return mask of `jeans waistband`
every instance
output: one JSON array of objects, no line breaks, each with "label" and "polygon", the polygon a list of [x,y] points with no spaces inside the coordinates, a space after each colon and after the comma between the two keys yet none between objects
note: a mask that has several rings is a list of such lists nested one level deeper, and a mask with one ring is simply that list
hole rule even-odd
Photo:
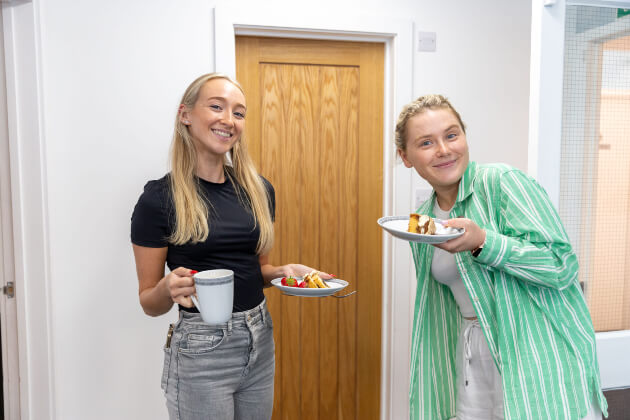
[{"label": "jeans waistband", "polygon": [[[235,325],[252,325],[258,322],[267,323],[268,312],[267,310],[266,297],[259,305],[251,309],[245,311],[232,313],[232,318],[225,323],[213,325],[213,327],[224,329],[230,332]],[[202,324],[206,326],[209,325],[203,321],[200,313],[196,313],[183,311],[179,310],[179,316],[180,324],[183,320],[187,324]]]}]

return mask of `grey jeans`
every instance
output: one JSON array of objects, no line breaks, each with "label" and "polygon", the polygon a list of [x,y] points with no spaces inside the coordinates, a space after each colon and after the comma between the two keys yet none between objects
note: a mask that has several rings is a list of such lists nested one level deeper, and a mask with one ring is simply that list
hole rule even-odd
[{"label": "grey jeans", "polygon": [[164,366],[162,378],[162,388],[165,392],[170,420],[185,420],[215,419],[220,420],[269,420],[272,416],[275,368],[273,326],[265,301],[258,306],[248,311],[233,313],[230,321],[220,325],[210,325],[203,322],[199,314],[180,311],[179,321],[173,326],[172,335],[164,349]]}]

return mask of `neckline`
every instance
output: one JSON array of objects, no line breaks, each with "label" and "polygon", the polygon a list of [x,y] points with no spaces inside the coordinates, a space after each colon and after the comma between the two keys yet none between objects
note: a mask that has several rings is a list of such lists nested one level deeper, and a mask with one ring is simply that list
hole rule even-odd
[{"label": "neckline", "polygon": [[227,184],[229,180],[229,175],[227,171],[227,168],[224,167],[224,178],[223,182],[215,182],[207,180],[196,175],[194,175],[197,180],[202,184],[208,185],[211,186],[223,186]]},{"label": "neckline", "polygon": [[440,207],[436,198],[434,205],[433,211],[435,215],[439,218],[448,218],[453,207],[447,210],[442,210]]},{"label": "neckline", "polygon": [[226,185],[228,183],[228,179],[227,174],[225,177],[223,182],[215,182],[209,181],[195,175],[196,180],[200,183],[205,185],[212,186],[217,186],[217,187]]}]

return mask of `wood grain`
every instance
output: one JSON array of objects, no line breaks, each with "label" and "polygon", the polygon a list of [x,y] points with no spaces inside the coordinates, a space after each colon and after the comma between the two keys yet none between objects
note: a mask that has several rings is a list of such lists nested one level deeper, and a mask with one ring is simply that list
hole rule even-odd
[{"label": "wood grain", "polygon": [[[278,97],[282,95],[280,75],[272,69],[261,68],[259,80],[260,104],[260,111],[250,109],[248,114],[259,113],[264,124],[260,126],[257,136],[261,159],[259,166],[262,172],[275,187],[277,196],[277,191],[281,191],[288,187],[285,182],[281,168],[270,163],[282,160],[282,145],[278,142],[263,144],[259,139],[268,138],[284,138],[286,127],[283,114]],[[277,290],[272,289],[268,295],[274,295],[273,300],[269,302],[272,318],[277,326],[274,330],[274,336],[276,343],[276,365],[275,392],[282,394],[286,390],[294,389],[299,383],[299,378],[294,375],[296,367],[292,365],[292,359],[284,355],[295,351],[295,344],[291,340],[290,331],[296,327],[290,323],[292,318],[285,316],[289,309]],[[275,237],[277,243],[282,243],[288,229],[287,222],[291,219],[286,212],[286,201],[276,200]],[[298,412],[297,408],[289,402],[285,404],[274,404],[276,418],[286,418],[284,415]],[[289,256],[286,249],[282,247],[275,246],[270,256],[270,261],[283,260]]]},{"label": "wood grain", "polygon": [[[339,155],[338,151],[341,141],[338,128],[340,116],[339,109],[339,98],[340,94],[336,68],[331,66],[323,66],[320,71],[321,103],[319,118],[319,134],[318,141],[322,147],[317,164],[319,181],[321,186],[322,192],[318,202],[320,208],[319,231],[319,237],[322,269],[335,273],[339,271],[338,251],[339,229],[338,211],[339,207],[339,173],[342,169],[339,164]],[[326,368],[321,370],[320,379],[320,419],[336,420],[338,414],[337,410],[338,372],[337,368],[338,352],[338,338],[337,333],[338,325],[337,306],[339,302],[335,298],[319,299],[320,309],[320,347],[326,350],[319,353],[320,365]]]},{"label": "wood grain", "polygon": [[381,270],[381,235],[375,222],[382,213],[383,79],[384,48],[382,44],[247,37],[237,37],[237,75],[246,92],[248,103],[246,128],[252,153],[263,175],[272,182],[276,190],[276,244],[270,257],[273,264],[302,263],[337,275],[350,283],[343,293],[358,289],[357,294],[345,299],[323,298],[301,298],[279,295],[275,289],[266,291],[274,323],[276,344],[276,383],[273,419],[351,420],[378,419],[380,406]]},{"label": "wood grain", "polygon": [[[317,117],[320,105],[320,91],[318,83],[310,83],[319,79],[319,66],[290,66],[299,70],[301,77],[296,79],[292,91],[299,92],[299,101],[301,105],[295,112],[295,125],[302,127],[302,132],[295,134],[303,152],[299,159],[302,168],[293,176],[300,184],[300,194],[294,202],[301,221],[302,230],[296,239],[300,247],[300,262],[311,267],[320,267],[318,226],[316,222],[319,218],[320,209],[314,198],[321,196],[320,185],[316,177],[311,176],[310,168],[317,165],[316,158],[319,154],[321,148],[317,138]],[[300,336],[302,347],[302,351],[299,357],[302,363],[302,385],[301,418],[307,420],[315,420],[320,418],[319,383],[320,367],[318,355],[320,351],[319,298],[298,298],[302,308]]]},{"label": "wood grain", "polygon": [[[362,147],[358,148],[359,207],[358,232],[359,254],[360,260],[357,272],[357,285],[360,296],[358,300],[357,347],[357,385],[358,419],[375,418],[380,408],[381,320],[382,279],[382,255],[381,232],[376,228],[371,228],[382,213],[382,164],[382,140],[370,147],[363,147],[363,139],[377,136],[382,139],[383,131],[383,59],[384,53],[382,44],[371,44],[362,50],[361,59],[360,84],[359,136]],[[379,366],[379,371],[365,368],[370,366]],[[370,106],[363,106],[364,102]]]},{"label": "wood grain", "polygon": [[[350,285],[344,290],[344,294],[357,289],[357,277],[358,263],[357,259],[358,241],[358,146],[359,80],[359,69],[355,67],[350,71],[344,72],[340,76],[341,91],[339,108],[340,112],[339,131],[342,141],[339,155],[342,159],[343,175],[340,185],[339,216],[339,259],[341,267],[335,274],[348,281]],[[357,345],[356,329],[357,321],[357,294],[339,303],[339,358],[338,363],[339,379],[339,419],[355,419],[357,411]]]}]

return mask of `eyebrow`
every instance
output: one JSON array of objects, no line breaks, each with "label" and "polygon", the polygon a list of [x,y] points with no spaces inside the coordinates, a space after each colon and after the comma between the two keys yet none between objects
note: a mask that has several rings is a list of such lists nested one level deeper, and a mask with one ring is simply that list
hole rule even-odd
[{"label": "eyebrow", "polygon": [[[426,135],[422,135],[414,139],[413,141],[419,141],[427,138],[431,138],[432,136],[432,134],[424,134]],[[447,132],[455,128],[460,130],[460,126],[457,124],[452,124],[443,131],[446,132]]]},{"label": "eyebrow", "polygon": [[[214,97],[210,97],[206,99],[206,102],[208,102],[212,100],[218,100],[222,102],[227,102],[225,98],[220,96],[216,96]],[[239,103],[238,104],[237,102],[236,107],[241,107],[247,109],[246,105]]]},{"label": "eyebrow", "polygon": [[422,135],[415,138],[414,141],[418,141],[428,138],[432,137],[432,135],[430,134],[425,134],[427,135]]}]

